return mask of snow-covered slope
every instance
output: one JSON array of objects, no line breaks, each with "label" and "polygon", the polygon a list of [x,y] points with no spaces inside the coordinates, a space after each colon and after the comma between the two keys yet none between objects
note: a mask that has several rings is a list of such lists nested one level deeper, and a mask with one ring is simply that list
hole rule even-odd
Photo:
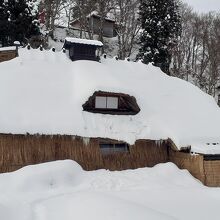
[{"label": "snow-covered slope", "polygon": [[[0,64],[0,133],[20,133],[69,134],[87,137],[105,137],[122,140],[132,144],[138,139],[150,139],[157,140],[171,138],[179,148],[191,145],[196,153],[220,153],[220,145],[211,145],[220,142],[220,109],[212,98],[191,84],[176,78],[170,77],[161,72],[158,68],[140,63],[136,63],[111,59],[103,59],[101,63],[90,61],[79,61],[71,62],[63,52],[55,53],[51,51],[45,51],[21,49],[19,58]],[[95,114],[82,111],[82,106],[93,93],[97,90],[126,93],[136,97],[141,112],[134,116],[118,116]]]},{"label": "snow-covered slope", "polygon": [[67,160],[48,163],[26,167],[12,173],[4,174],[0,174],[0,219],[5,220],[58,220],[62,219],[69,220],[104,220],[166,220],[208,220],[206,219],[219,220],[220,190],[205,187],[195,179],[185,170],[179,170],[174,164],[170,163],[157,165],[153,168],[145,168],[134,170],[121,171],[111,172],[106,170],[92,171],[86,172],[75,162]]}]

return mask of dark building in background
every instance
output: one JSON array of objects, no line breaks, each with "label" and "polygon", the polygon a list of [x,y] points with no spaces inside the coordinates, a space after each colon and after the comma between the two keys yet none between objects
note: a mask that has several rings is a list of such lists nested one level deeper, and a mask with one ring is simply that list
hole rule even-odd
[{"label": "dark building in background", "polygon": [[[90,31],[94,34],[95,34],[99,35],[100,31],[101,23],[101,16],[95,13],[90,14],[92,15],[87,16],[88,24],[88,30],[84,30],[86,31]],[[102,28],[103,36],[106,37],[111,38],[116,36],[117,35],[115,29],[115,20],[111,19],[112,18],[105,17],[103,23]],[[77,30],[80,30],[80,21],[78,18],[70,23],[73,28]]]}]

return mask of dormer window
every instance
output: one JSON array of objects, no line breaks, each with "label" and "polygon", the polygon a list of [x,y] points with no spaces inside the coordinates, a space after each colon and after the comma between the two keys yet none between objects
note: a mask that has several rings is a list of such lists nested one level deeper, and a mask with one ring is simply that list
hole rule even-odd
[{"label": "dormer window", "polygon": [[117,115],[133,115],[137,114],[140,110],[139,106],[137,104],[136,99],[132,96],[126,94],[120,93],[115,93],[100,91],[98,91],[93,94],[83,106],[83,110],[86,111],[94,113],[110,114]]},{"label": "dormer window", "polygon": [[118,109],[118,97],[104,96],[96,96],[95,99],[95,108],[98,109]]}]

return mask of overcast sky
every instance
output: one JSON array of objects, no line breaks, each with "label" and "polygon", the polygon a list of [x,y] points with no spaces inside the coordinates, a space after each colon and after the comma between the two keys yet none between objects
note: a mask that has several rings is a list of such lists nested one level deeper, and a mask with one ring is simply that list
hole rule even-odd
[{"label": "overcast sky", "polygon": [[193,7],[195,11],[203,12],[216,11],[220,12],[220,0],[182,0],[186,2]]}]

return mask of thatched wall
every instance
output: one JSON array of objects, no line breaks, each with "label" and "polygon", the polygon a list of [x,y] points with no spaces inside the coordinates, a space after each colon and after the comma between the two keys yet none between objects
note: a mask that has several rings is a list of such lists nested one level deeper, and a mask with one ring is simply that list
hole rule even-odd
[{"label": "thatched wall", "polygon": [[99,144],[100,139],[98,138],[85,139],[73,136],[60,136],[56,135],[52,136],[44,135],[12,135],[0,134],[0,172],[4,172],[13,171],[27,165],[40,163],[49,161],[67,159],[71,159],[77,162],[86,170],[91,170],[103,168],[114,170],[120,170],[132,168],[137,168],[147,166],[153,166],[156,164],[168,161],[166,143],[158,144],[154,141],[147,141],[143,140],[137,141],[135,145],[130,147],[130,151],[126,153],[120,153],[109,155],[102,155],[100,151]]},{"label": "thatched wall", "polygon": [[154,141],[148,140],[140,140],[136,141],[135,145],[130,147],[130,152],[128,153],[122,153],[118,154],[106,155],[102,156],[103,160],[103,164],[102,166],[107,169],[114,170],[133,169],[143,167],[151,167],[159,163],[161,163],[168,162],[168,158],[167,149],[166,143],[164,142],[160,144]]},{"label": "thatched wall", "polygon": [[0,51],[0,62],[7,61],[12,59],[16,57],[16,50],[9,50],[7,51]]},{"label": "thatched wall", "polygon": [[203,162],[204,162],[203,157],[202,155],[194,155],[187,153],[182,152],[174,151],[171,149],[169,149],[169,160],[174,163],[181,169],[187,169],[191,174],[202,182],[204,183],[205,181],[204,167]]},{"label": "thatched wall", "polygon": [[[172,162],[182,169],[186,169],[195,177],[208,186],[220,186],[220,160],[205,161],[203,155],[193,155],[189,153],[179,152],[167,141],[160,142],[149,140],[140,140],[136,141],[135,145],[129,147],[129,152],[109,154],[105,155],[101,153],[99,143],[103,142],[103,139],[97,138],[84,138],[73,136],[55,135],[51,136],[47,135],[20,135],[0,134],[0,172],[14,171],[24,166],[34,164],[56,160],[71,159],[77,162],[86,170],[92,170],[104,168],[111,170],[116,170],[133,169],[143,167],[151,167],[159,163]],[[108,142],[117,142],[117,141],[104,139]]]},{"label": "thatched wall", "polygon": [[205,181],[205,185],[210,186],[220,186],[220,161],[215,160],[213,161],[204,161],[204,165]]},{"label": "thatched wall", "polygon": [[204,184],[207,186],[216,187],[220,187],[220,160],[207,160],[209,161],[204,160],[204,156],[196,154],[196,155],[191,154],[187,153],[174,151],[171,149],[169,149],[169,160],[174,163],[181,169],[187,169],[192,175],[198,179]]}]

